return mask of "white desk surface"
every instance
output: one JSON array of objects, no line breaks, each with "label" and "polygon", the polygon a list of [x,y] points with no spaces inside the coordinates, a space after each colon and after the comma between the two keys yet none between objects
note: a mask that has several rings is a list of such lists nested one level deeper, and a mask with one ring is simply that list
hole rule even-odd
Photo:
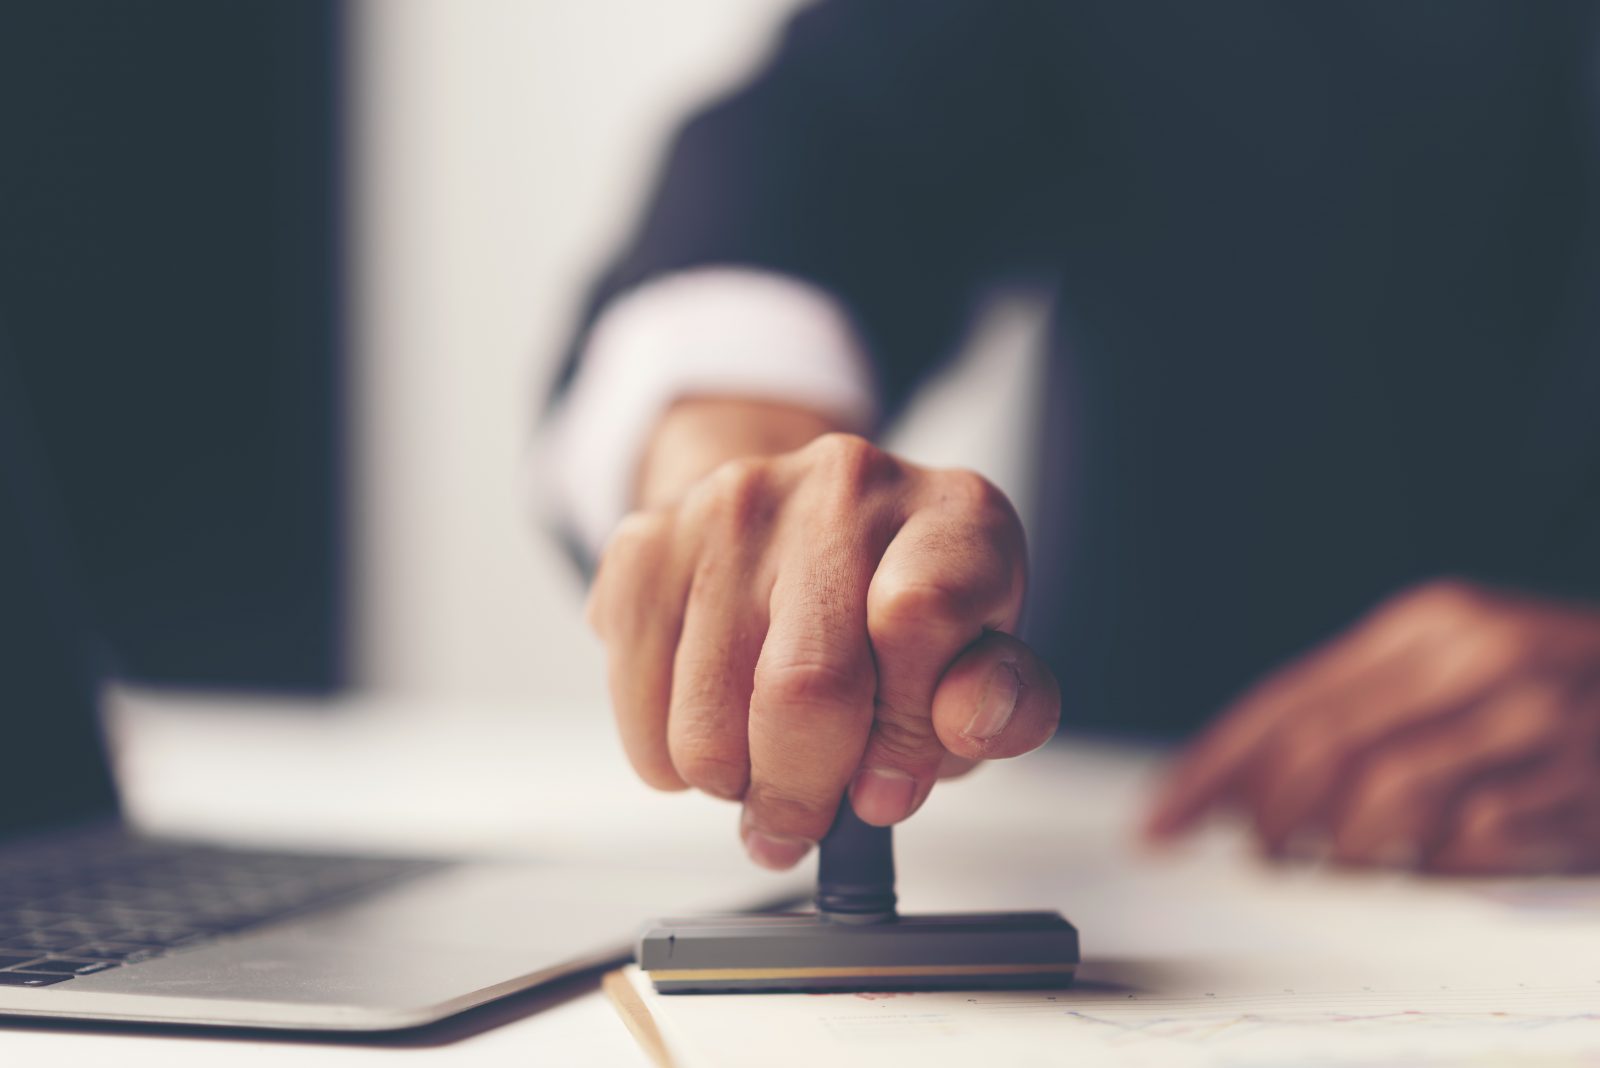
[{"label": "white desk surface", "polygon": [[[602,709],[431,708],[370,698],[343,700],[333,708],[193,696],[129,695],[120,700],[112,722],[133,819],[147,827],[250,841],[451,852],[481,850],[563,856],[672,855],[723,859],[737,848],[734,808],[696,795],[659,795],[632,780]],[[1358,876],[1266,868],[1250,860],[1236,839],[1220,831],[1173,855],[1149,856],[1132,844],[1130,832],[1154,763],[1147,755],[1086,745],[1065,745],[943,785],[897,838],[902,902],[909,911],[1059,906],[1081,927],[1086,960],[1108,957],[1206,971],[1208,960],[1275,959],[1295,943],[1294,924],[1315,924],[1323,936],[1392,945],[1423,917],[1436,916],[1446,938],[1463,924],[1498,931],[1492,886],[1456,887],[1386,874]],[[142,1065],[247,1065],[293,1057],[298,1064],[436,1063],[643,1067],[648,1063],[590,977],[493,1005],[420,1033],[386,1038],[247,1037],[6,1023],[0,1026],[0,1062]],[[1545,934],[1600,959],[1600,882],[1569,880],[1558,900],[1578,900],[1578,913],[1559,916]],[[1249,901],[1249,908],[1223,921],[1215,901]],[[1505,928],[1498,952],[1530,935]],[[1380,904],[1398,892],[1408,903],[1396,912]]]}]

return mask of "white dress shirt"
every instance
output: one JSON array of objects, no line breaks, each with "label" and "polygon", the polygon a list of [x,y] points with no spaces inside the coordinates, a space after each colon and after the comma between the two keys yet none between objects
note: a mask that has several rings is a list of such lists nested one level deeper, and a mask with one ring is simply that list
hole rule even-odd
[{"label": "white dress shirt", "polygon": [[655,279],[620,297],[603,310],[590,333],[574,380],[552,415],[545,442],[546,492],[552,506],[596,559],[617,522],[630,508],[635,473],[654,426],[675,400],[688,396],[722,395],[779,401],[818,411],[849,431],[868,432],[878,417],[876,387],[863,342],[841,303],[824,291],[800,279],[744,267],[705,267]]}]

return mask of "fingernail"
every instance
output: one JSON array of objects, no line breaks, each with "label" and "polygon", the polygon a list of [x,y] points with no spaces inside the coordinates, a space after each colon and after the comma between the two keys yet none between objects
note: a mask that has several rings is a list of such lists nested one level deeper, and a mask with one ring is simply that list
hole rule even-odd
[{"label": "fingernail", "polygon": [[743,835],[743,841],[748,854],[759,865],[772,870],[785,870],[794,866],[810,851],[812,843],[805,839],[767,834],[763,832],[747,829]]},{"label": "fingernail", "polygon": [[963,732],[968,737],[981,741],[990,740],[1003,731],[1014,711],[1022,684],[1020,674],[1014,664],[1003,660],[995,666],[986,685],[978,710]]},{"label": "fingernail", "polygon": [[855,811],[864,821],[879,825],[887,825],[903,819],[909,814],[914,798],[916,783],[913,777],[897,769],[881,768],[868,768],[857,775],[852,786],[850,800]]}]

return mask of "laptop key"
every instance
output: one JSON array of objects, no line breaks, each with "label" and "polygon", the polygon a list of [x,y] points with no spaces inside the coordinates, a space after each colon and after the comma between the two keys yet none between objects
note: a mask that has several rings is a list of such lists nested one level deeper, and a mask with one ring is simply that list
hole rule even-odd
[{"label": "laptop key", "polygon": [[88,943],[70,948],[66,953],[72,957],[134,963],[162,955],[162,949],[158,947],[113,943]]},{"label": "laptop key", "polygon": [[79,975],[86,975],[120,966],[117,962],[54,958],[34,962],[28,965],[27,972]]},{"label": "laptop key", "polygon": [[75,978],[68,974],[39,974],[23,972],[0,972],[0,986],[23,987],[46,987]]},{"label": "laptop key", "polygon": [[438,867],[430,862],[265,853],[113,838],[0,856],[0,959],[11,962],[0,975],[32,977],[5,979],[8,985],[43,985],[165,955],[169,950],[200,943]]}]

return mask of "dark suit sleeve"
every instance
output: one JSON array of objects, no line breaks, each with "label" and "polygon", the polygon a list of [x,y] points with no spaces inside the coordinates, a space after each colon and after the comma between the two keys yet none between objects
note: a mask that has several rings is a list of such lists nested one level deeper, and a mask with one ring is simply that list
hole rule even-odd
[{"label": "dark suit sleeve", "polygon": [[[613,296],[660,274],[711,264],[740,265],[786,273],[816,284],[843,300],[874,358],[885,409],[892,411],[959,338],[977,287],[997,273],[1020,268],[1027,255],[1029,206],[1049,172],[1029,118],[1041,103],[1031,84],[1039,72],[1028,4],[991,0],[834,0],[807,8],[790,23],[765,66],[747,85],[692,118],[678,131],[632,239],[591,295],[583,329]],[[581,328],[559,382],[569,381],[584,337]]]}]

